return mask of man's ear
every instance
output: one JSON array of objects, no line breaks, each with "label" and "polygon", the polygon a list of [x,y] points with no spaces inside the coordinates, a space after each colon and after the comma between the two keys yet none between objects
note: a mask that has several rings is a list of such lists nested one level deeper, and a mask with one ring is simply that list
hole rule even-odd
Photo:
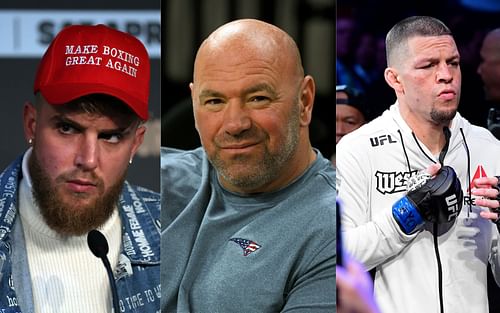
[{"label": "man's ear", "polygon": [[132,146],[131,154],[130,159],[132,160],[135,155],[137,151],[141,145],[143,143],[146,130],[146,126],[144,125],[140,125],[136,130],[134,140]]},{"label": "man's ear", "polygon": [[26,101],[23,108],[23,126],[25,137],[28,142],[35,139],[36,132],[37,112],[36,108],[35,107],[31,102],[27,101]]},{"label": "man's ear", "polygon": [[309,75],[304,77],[301,86],[301,92],[299,96],[300,114],[300,122],[302,126],[307,126],[310,124],[312,117],[312,111],[314,103],[315,93],[315,83],[313,78]]},{"label": "man's ear", "polygon": [[389,86],[394,89],[397,93],[403,93],[404,91],[404,87],[397,70],[391,67],[389,67],[385,69],[384,74],[385,79]]},{"label": "man's ear", "polygon": [[195,125],[194,125],[196,130],[198,131],[198,125],[196,115],[196,104],[197,99],[195,99],[195,87],[193,82],[192,81],[189,85],[190,90],[191,94],[191,98],[192,102]]}]

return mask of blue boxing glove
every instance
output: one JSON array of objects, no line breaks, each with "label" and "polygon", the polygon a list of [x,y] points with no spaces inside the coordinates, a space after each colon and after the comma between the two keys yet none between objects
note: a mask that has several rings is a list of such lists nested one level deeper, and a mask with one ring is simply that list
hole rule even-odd
[{"label": "blue boxing glove", "polygon": [[426,222],[435,222],[439,224],[445,223],[454,222],[462,207],[463,199],[463,193],[460,182],[453,168],[447,166],[443,166],[435,177],[431,178],[429,174],[422,172],[413,177],[409,181],[407,195],[402,198],[395,203],[392,208],[392,214],[402,231],[406,234],[411,234],[421,229]]}]

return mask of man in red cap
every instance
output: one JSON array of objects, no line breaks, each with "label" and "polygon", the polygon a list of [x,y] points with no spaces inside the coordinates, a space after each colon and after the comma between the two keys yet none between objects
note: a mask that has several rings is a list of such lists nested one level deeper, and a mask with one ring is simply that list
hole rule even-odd
[{"label": "man in red cap", "polygon": [[[143,140],[146,129],[144,123],[148,118],[148,107],[150,66],[147,51],[139,40],[128,34],[103,25],[91,26],[74,25],[64,28],[54,39],[41,60],[34,83],[35,102],[24,104],[23,119],[24,132],[30,148],[0,175],[0,307],[6,312],[111,312],[113,307],[121,312],[157,312],[159,308],[159,220],[160,198],[157,193],[132,185],[125,181],[127,169]],[[100,258],[105,259],[107,254],[114,278],[109,278]],[[86,236],[89,232],[96,229],[105,235],[103,239]]]}]

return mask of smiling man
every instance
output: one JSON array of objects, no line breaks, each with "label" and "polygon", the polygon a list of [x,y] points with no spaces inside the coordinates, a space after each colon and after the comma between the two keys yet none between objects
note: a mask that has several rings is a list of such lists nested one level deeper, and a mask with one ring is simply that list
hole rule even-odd
[{"label": "smiling man", "polygon": [[[109,247],[109,260],[114,273],[121,312],[158,312],[159,300],[131,304],[130,299],[159,293],[159,228],[160,198],[157,193],[132,185],[125,181],[127,170],[143,140],[146,129],[144,123],[148,117],[148,105],[150,72],[148,55],[144,46],[135,37],[102,25],[92,26],[75,25],[63,29],[54,39],[41,60],[34,83],[35,102],[24,104],[23,122],[25,137],[31,147],[1,174],[0,181],[3,205],[0,211],[0,287],[0,307],[8,312],[112,312],[111,288],[106,271],[100,259],[96,258],[87,245],[87,233],[97,228],[107,239]],[[109,46],[126,51],[136,56],[137,76],[105,67],[107,61],[114,62],[116,58],[106,51]],[[67,63],[68,58],[86,58],[91,56],[100,62]],[[82,45],[91,45],[92,49],[67,49]]]},{"label": "smiling man", "polygon": [[302,312],[332,312],[335,307],[335,204],[334,171],[329,161],[311,147],[308,130],[314,101],[315,85],[312,77],[304,74],[298,49],[291,37],[279,28],[261,21],[245,19],[231,22],[220,27],[202,43],[195,60],[193,81],[190,85],[196,126],[203,146],[191,152],[162,148],[162,312],[274,312],[298,310]]}]

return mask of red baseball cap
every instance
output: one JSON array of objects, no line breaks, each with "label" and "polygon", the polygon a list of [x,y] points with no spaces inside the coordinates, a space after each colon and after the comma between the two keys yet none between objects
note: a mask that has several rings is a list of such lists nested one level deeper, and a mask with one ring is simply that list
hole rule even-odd
[{"label": "red baseball cap", "polygon": [[37,71],[34,86],[34,93],[40,92],[49,104],[56,105],[61,105],[85,95],[98,93],[110,95],[119,99],[129,106],[142,120],[148,120],[148,107],[150,72],[150,63],[148,54],[143,44],[135,37],[127,33],[100,24],[95,26],[85,25],[74,25],[63,28],[53,40],[42,58]]}]

